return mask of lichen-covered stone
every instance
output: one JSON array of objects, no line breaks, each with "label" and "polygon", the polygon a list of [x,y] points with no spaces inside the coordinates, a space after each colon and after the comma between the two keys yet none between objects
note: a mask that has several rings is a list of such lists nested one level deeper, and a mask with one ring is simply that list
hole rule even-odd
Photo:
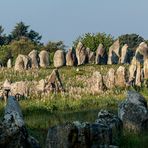
[{"label": "lichen-covered stone", "polygon": [[46,50],[42,50],[39,54],[40,61],[39,65],[41,66],[39,67],[46,68],[49,66],[49,54]]},{"label": "lichen-covered stone", "polygon": [[108,62],[106,63],[111,64],[118,64],[120,59],[120,54],[119,53],[120,47],[119,38],[118,41],[117,39],[109,49],[108,60]]},{"label": "lichen-covered stone", "polygon": [[76,63],[76,58],[75,54],[72,49],[69,49],[66,55],[66,65],[69,66],[74,66]]},{"label": "lichen-covered stone", "polygon": [[78,65],[82,65],[86,63],[87,59],[87,53],[86,49],[82,43],[80,42],[79,42],[76,48],[76,55],[78,63]]},{"label": "lichen-covered stone", "polygon": [[65,64],[65,54],[63,50],[57,50],[54,55],[54,67],[58,68],[64,66]]},{"label": "lichen-covered stone", "polygon": [[148,131],[148,114],[147,103],[144,97],[138,93],[134,91],[128,91],[127,94],[127,98],[119,105],[118,110],[118,115],[120,119],[121,119],[123,123],[123,127],[126,129],[133,130],[134,132],[147,131]]},{"label": "lichen-covered stone", "polygon": [[46,142],[46,147],[49,148],[62,148],[60,147],[69,148],[77,147],[80,148],[101,147],[108,147],[112,144],[116,145],[118,142],[122,128],[122,124],[119,118],[116,116],[106,111],[102,111],[98,114],[98,118],[95,123],[91,123],[83,122],[76,121],[71,123],[67,123],[63,125],[55,126],[51,128],[49,128],[47,137]]},{"label": "lichen-covered stone", "polygon": [[110,68],[106,75],[103,77],[103,81],[105,85],[108,89],[111,89],[115,87],[115,70],[112,68]]},{"label": "lichen-covered stone", "polygon": [[120,66],[117,70],[115,76],[115,85],[119,87],[125,87],[126,85],[126,68],[124,66]]},{"label": "lichen-covered stone", "polygon": [[31,58],[31,68],[39,68],[39,58],[37,50],[34,50],[32,51],[27,55]]},{"label": "lichen-covered stone", "polygon": [[107,56],[104,46],[103,48],[103,44],[99,44],[98,49],[97,47],[96,54],[95,63],[98,64],[107,64]]},{"label": "lichen-covered stone", "polygon": [[31,61],[30,57],[25,55],[19,54],[17,58],[16,59],[14,68],[17,72],[18,71],[25,69],[25,70],[31,67]]}]

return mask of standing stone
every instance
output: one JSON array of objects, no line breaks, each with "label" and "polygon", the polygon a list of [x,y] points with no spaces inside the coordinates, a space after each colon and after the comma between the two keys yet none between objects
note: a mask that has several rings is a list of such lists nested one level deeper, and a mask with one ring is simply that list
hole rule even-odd
[{"label": "standing stone", "polygon": [[87,53],[87,62],[91,64],[94,64],[95,62],[95,53],[94,52],[89,49],[91,48],[88,48],[86,49]]},{"label": "standing stone", "polygon": [[36,148],[40,148],[39,142],[36,139],[29,135],[29,134],[25,125],[23,118],[22,112],[18,102],[14,96],[10,96],[7,98],[7,102],[4,113],[4,116],[1,122],[0,123],[0,147],[3,148]]},{"label": "standing stone", "polygon": [[121,52],[121,64],[129,63],[128,62],[128,45],[126,44],[122,47]]},{"label": "standing stone", "polygon": [[119,62],[120,57],[119,53],[120,47],[119,38],[118,41],[117,39],[109,49],[108,62],[106,63],[111,64],[118,64]]},{"label": "standing stone", "polygon": [[14,69],[18,71],[21,70],[30,68],[31,64],[31,60],[30,57],[29,57],[25,55],[19,54],[17,58],[16,59]]},{"label": "standing stone", "polygon": [[141,86],[141,67],[140,62],[137,61],[137,65],[135,66],[137,66],[136,75],[135,85],[137,86]]},{"label": "standing stone", "polygon": [[128,84],[131,85],[141,86],[141,82],[142,74],[141,76],[142,73],[141,66],[140,62],[135,58],[137,57],[133,57],[131,64],[129,67],[129,77]]},{"label": "standing stone", "polygon": [[30,52],[28,56],[31,58],[31,68],[39,68],[39,58],[37,50],[34,50]]},{"label": "standing stone", "polygon": [[95,53],[91,51],[89,55],[89,56],[88,60],[90,64],[94,64],[95,62]]},{"label": "standing stone", "polygon": [[43,79],[42,79],[36,84],[35,89],[36,93],[44,93],[45,91],[46,81]]},{"label": "standing stone", "polygon": [[3,89],[5,90],[6,89],[10,90],[11,88],[11,82],[6,79],[3,85]]},{"label": "standing stone", "polygon": [[46,50],[42,50],[39,54],[40,62],[40,67],[45,68],[47,68],[49,65],[49,54]]},{"label": "standing stone", "polygon": [[97,123],[104,126],[108,127],[111,132],[112,143],[114,143],[114,144],[118,142],[119,138],[122,134],[122,129],[123,127],[122,122],[117,115],[115,115],[112,113],[106,110],[101,109],[101,110],[98,114],[98,119],[97,117],[96,123]]},{"label": "standing stone", "polygon": [[47,76],[46,78],[47,82],[46,88],[45,86],[45,91],[50,92],[54,92],[55,93],[60,92],[64,92],[65,90],[62,83],[59,72],[58,73],[58,69],[54,69],[50,75],[51,76]]},{"label": "standing stone", "polygon": [[129,67],[129,83],[131,83],[135,81],[136,76],[137,62],[136,58],[134,56],[131,62],[131,65]]},{"label": "standing stone", "polygon": [[12,62],[10,58],[7,62],[7,68],[12,68]]},{"label": "standing stone", "polygon": [[54,67],[57,67],[55,68],[61,67],[65,65],[65,54],[63,50],[57,50],[54,55]]},{"label": "standing stone", "polygon": [[72,50],[72,48],[70,48],[67,53],[66,56],[66,65],[69,66],[74,66],[76,62],[76,59],[75,54]]},{"label": "standing stone", "polygon": [[147,103],[144,97],[138,93],[134,91],[128,91],[126,100],[125,100],[119,105],[118,110],[118,115],[122,122],[123,122],[123,126],[125,129],[129,129],[131,132],[131,130],[136,132],[143,131],[148,132],[148,114]]},{"label": "standing stone", "polygon": [[88,85],[90,89],[90,90],[94,95],[94,93],[98,93],[103,92],[104,89],[103,78],[100,72],[96,71],[97,72],[94,72],[92,76],[88,81]]},{"label": "standing stone", "polygon": [[148,57],[144,62],[144,79],[148,79]]},{"label": "standing stone", "polygon": [[142,42],[142,44],[141,42],[136,50],[135,56],[137,60],[141,63],[143,63],[145,58],[146,60],[148,57],[148,47],[146,43],[144,42]]},{"label": "standing stone", "polygon": [[79,42],[76,48],[76,55],[78,63],[78,65],[82,65],[86,63],[87,57],[87,53],[86,49],[82,43],[80,42]]},{"label": "standing stone", "polygon": [[95,63],[98,64],[107,64],[107,55],[105,50],[103,46],[103,44],[99,44],[98,49],[97,47],[96,54]]},{"label": "standing stone", "polygon": [[115,81],[116,86],[121,87],[125,87],[126,85],[126,70],[124,66],[120,66],[117,70],[116,72]]},{"label": "standing stone", "polygon": [[103,77],[103,79],[105,86],[109,89],[111,89],[115,87],[115,70],[112,68],[110,68],[106,75],[106,76]]},{"label": "standing stone", "polygon": [[11,90],[12,96],[14,96],[18,95],[24,97],[28,97],[29,93],[29,85],[27,81],[18,81],[20,82],[11,83]]}]

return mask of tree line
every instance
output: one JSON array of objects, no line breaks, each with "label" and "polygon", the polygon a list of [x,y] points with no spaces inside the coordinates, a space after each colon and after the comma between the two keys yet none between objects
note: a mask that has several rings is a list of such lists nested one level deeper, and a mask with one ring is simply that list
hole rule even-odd
[{"label": "tree line", "polygon": [[[30,29],[30,26],[25,24],[24,22],[18,22],[14,27],[10,34],[6,35],[4,32],[4,28],[0,24],[0,62],[5,66],[9,58],[14,59],[14,61],[18,54],[27,54],[34,49],[39,50],[45,50],[49,51],[51,57],[52,55],[53,57],[54,52],[59,49],[65,50],[66,46],[63,41],[58,41],[54,42],[50,41],[45,45],[41,42],[42,36],[37,32],[32,29]],[[74,42],[73,40],[73,45],[74,49],[75,49],[78,42],[80,41],[87,47],[91,50],[95,52],[99,44],[102,43],[107,52],[109,48],[113,43],[116,40],[112,35],[104,33],[95,33],[97,34],[91,33],[87,33],[83,35],[78,37]],[[144,41],[148,44],[148,41],[139,35],[135,34],[126,34],[118,37],[120,42],[120,45],[128,44],[129,48],[129,50],[134,51],[139,44]]]}]

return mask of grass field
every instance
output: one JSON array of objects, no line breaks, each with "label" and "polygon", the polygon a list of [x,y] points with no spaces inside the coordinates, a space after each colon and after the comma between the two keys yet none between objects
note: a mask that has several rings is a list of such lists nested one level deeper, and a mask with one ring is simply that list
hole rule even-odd
[{"label": "grass field", "polygon": [[[116,88],[115,89],[107,91],[101,94],[90,94],[86,92],[81,91],[68,93],[67,92],[60,94],[51,94],[47,96],[31,96],[25,100],[21,100],[20,103],[24,117],[25,122],[29,132],[31,134],[35,137],[40,141],[42,147],[45,147],[45,143],[47,132],[49,127],[70,121],[76,121],[74,120],[94,122],[100,109],[105,109],[113,111],[115,113],[117,113],[118,105],[126,96],[126,89]],[[104,74],[107,72],[110,67],[117,69],[120,65],[114,65],[110,66],[106,65],[101,66],[97,65],[95,66],[85,65],[87,66],[73,67],[64,67],[59,70],[60,75],[64,86],[67,91],[71,90],[75,88],[82,89],[86,87],[84,80],[91,76],[93,72],[97,70]],[[43,79],[51,73],[54,67],[48,69],[30,70],[19,73],[16,72],[11,69],[4,69],[0,71],[0,81],[3,83],[5,79],[9,79],[13,82],[22,80],[26,80],[30,81],[35,80],[39,80]],[[145,148],[148,144],[148,135],[137,135],[125,132],[121,139],[119,143],[120,147],[138,147]],[[148,101],[148,92],[147,88],[141,88],[140,91]],[[2,119],[5,104],[2,100],[0,103],[0,115]],[[133,87],[129,89],[134,89]]]}]

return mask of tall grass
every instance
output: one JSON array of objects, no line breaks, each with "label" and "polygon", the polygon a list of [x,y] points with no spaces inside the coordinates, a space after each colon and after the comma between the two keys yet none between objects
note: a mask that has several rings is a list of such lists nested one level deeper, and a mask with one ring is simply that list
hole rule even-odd
[{"label": "tall grass", "polygon": [[[102,74],[106,74],[109,68],[114,67],[112,68],[117,69],[120,65],[111,65],[113,66],[107,65],[84,65],[86,66],[72,67],[64,67],[59,70],[60,75],[64,86],[67,92],[61,94],[57,94],[41,95],[40,96],[32,94],[29,98],[20,101],[20,103],[24,117],[25,122],[30,134],[37,138],[40,142],[42,147],[45,147],[45,143],[47,132],[49,127],[60,124],[64,123],[67,121],[71,121],[78,120],[83,121],[94,122],[100,109],[104,108],[105,109],[113,111],[115,113],[117,113],[118,104],[125,98],[126,89],[116,88],[112,90],[105,91],[104,93],[98,94],[93,94],[84,89],[88,86],[85,82],[92,74],[96,70],[100,71]],[[6,68],[0,70],[0,82],[1,87],[6,78],[7,79],[13,82],[24,80],[31,81],[45,79],[46,76],[49,76],[54,68],[52,67],[46,69],[32,70],[17,72],[12,69],[4,69]],[[146,146],[148,139],[148,135],[136,135],[128,133],[123,135],[120,141],[120,147],[141,147]],[[5,103],[2,101],[0,101],[0,114],[1,120],[3,115]],[[147,88],[141,88],[140,91],[148,101],[148,93]]]}]

